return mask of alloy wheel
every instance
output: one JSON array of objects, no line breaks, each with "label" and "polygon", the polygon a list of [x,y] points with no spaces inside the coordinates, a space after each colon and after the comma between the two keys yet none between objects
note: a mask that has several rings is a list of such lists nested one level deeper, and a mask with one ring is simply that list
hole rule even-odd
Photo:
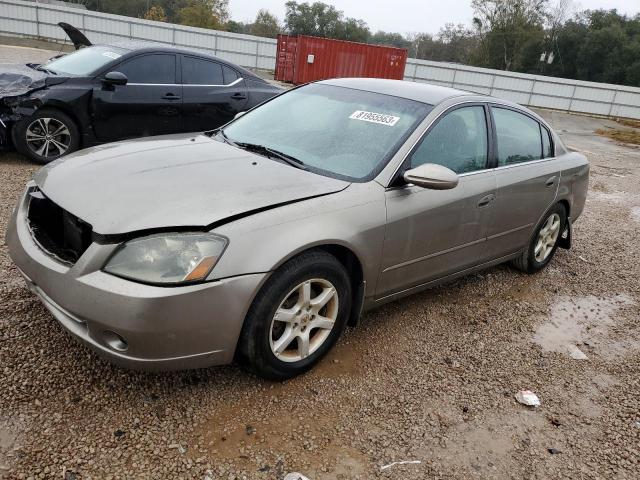
[{"label": "alloy wheel", "polygon": [[71,142],[71,134],[67,126],[62,122],[55,118],[44,117],[37,119],[30,123],[26,130],[26,142],[30,151],[43,158],[56,158],[65,154],[69,149]]},{"label": "alloy wheel", "polygon": [[279,306],[271,322],[269,339],[272,352],[280,360],[286,362],[296,362],[304,359],[318,350],[327,339],[335,325],[338,314],[338,294],[336,289],[328,280],[316,278],[302,282],[289,292]]},{"label": "alloy wheel", "polygon": [[560,232],[561,219],[559,214],[553,213],[547,220],[539,232],[537,241],[534,250],[534,256],[536,261],[540,263],[544,262],[549,256],[553,250]]}]

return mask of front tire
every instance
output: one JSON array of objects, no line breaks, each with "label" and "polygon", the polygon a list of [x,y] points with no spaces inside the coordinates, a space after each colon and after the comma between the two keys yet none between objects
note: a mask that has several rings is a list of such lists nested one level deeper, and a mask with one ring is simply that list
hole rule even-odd
[{"label": "front tire", "polygon": [[333,256],[323,251],[310,251],[289,261],[276,271],[258,294],[247,315],[238,346],[238,361],[254,373],[269,380],[284,380],[305,372],[314,366],[333,346],[345,327],[351,308],[351,286],[347,272],[340,262]]},{"label": "front tire", "polygon": [[14,126],[13,137],[16,150],[38,164],[46,164],[63,156],[78,150],[80,143],[80,133],[76,124],[68,115],[61,111],[53,109],[43,109],[36,112],[33,116],[22,119]]},{"label": "front tire", "polygon": [[545,214],[542,220],[535,229],[534,234],[527,248],[523,251],[521,255],[512,261],[512,265],[516,268],[527,273],[534,273],[539,271],[546,267],[553,257],[558,247],[558,243],[566,227],[567,219],[567,213],[564,205],[558,203],[551,207]]}]

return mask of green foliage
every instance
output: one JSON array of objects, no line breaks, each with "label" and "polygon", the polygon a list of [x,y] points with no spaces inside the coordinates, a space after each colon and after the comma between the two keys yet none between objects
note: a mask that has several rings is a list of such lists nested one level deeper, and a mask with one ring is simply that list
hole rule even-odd
[{"label": "green foliage", "polygon": [[402,35],[398,33],[392,32],[378,31],[370,37],[369,41],[370,43],[407,49],[411,46],[411,42],[406,38]]},{"label": "green foliage", "polygon": [[144,14],[143,18],[147,20],[166,22],[167,18],[166,14],[162,6],[158,5],[154,5]]},{"label": "green foliage", "polygon": [[370,31],[367,25],[363,20],[351,18],[345,18],[343,13],[332,6],[321,2],[307,3],[299,3],[289,0],[286,4],[285,26],[287,31],[294,36],[300,34],[362,42],[367,42],[370,37]]},{"label": "green foliage", "polygon": [[265,9],[260,9],[257,14],[255,21],[250,27],[249,32],[253,35],[274,38],[280,33],[281,29],[278,19]]},{"label": "green foliage", "polygon": [[204,28],[217,29],[221,29],[222,25],[227,21],[229,15],[228,10],[228,0],[189,0],[185,6],[176,11],[176,15],[179,23],[185,25]]}]

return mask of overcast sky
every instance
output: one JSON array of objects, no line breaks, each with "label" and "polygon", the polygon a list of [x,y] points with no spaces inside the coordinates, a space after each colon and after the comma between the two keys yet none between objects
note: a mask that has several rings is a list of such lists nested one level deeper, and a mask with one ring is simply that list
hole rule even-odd
[{"label": "overcast sky", "polygon": [[[404,33],[411,32],[420,32],[437,33],[441,27],[447,23],[459,23],[470,24],[473,14],[471,6],[471,0],[321,0],[344,12],[345,16],[358,18],[366,21],[372,31],[381,30]],[[239,21],[253,21],[259,8],[266,8],[278,17],[282,21],[284,17],[286,0],[230,0],[229,4],[232,19]],[[574,5],[578,10],[602,8],[609,9],[616,8],[622,13],[633,15],[640,12],[640,0],[582,0],[574,1]],[[314,0],[305,0],[312,4]]]}]

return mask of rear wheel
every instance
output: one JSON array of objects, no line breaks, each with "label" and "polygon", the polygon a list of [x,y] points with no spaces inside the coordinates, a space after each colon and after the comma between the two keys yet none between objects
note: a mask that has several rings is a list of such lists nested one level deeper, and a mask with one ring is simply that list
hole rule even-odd
[{"label": "rear wheel", "polygon": [[79,130],[74,121],[67,115],[60,111],[52,109],[42,109],[32,116],[21,120],[14,127],[13,139],[17,150],[39,164],[46,164],[78,149],[80,144],[80,137]]},{"label": "rear wheel", "polygon": [[306,253],[289,261],[276,272],[257,296],[247,316],[238,348],[238,357],[242,364],[258,375],[269,379],[280,380],[292,377],[307,371],[329,351],[343,330],[351,309],[351,289],[347,272],[337,259],[326,252],[316,251]]},{"label": "rear wheel", "polygon": [[566,227],[567,215],[565,207],[561,204],[556,204],[547,211],[541,222],[537,227],[533,236],[527,248],[519,257],[513,260],[512,264],[518,269],[528,273],[534,273],[543,269],[552,259],[558,247],[558,242]]}]

